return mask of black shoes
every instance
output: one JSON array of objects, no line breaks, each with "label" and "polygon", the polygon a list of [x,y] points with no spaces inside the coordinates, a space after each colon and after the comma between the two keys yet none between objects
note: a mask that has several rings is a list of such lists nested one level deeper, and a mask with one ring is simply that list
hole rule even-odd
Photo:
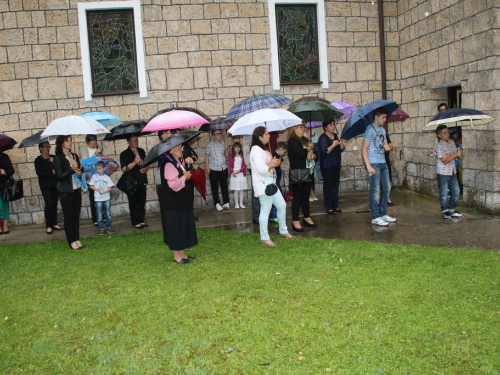
[{"label": "black shoes", "polygon": [[305,227],[316,228],[317,226],[317,224],[315,223],[311,224],[304,220],[303,219],[303,224]]},{"label": "black shoes", "polygon": [[174,262],[180,265],[188,264],[189,262],[189,260],[187,259],[181,259],[180,261],[176,261],[174,258]]},{"label": "black shoes", "polygon": [[293,224],[292,222],[292,230],[295,232],[304,232],[304,228],[300,227],[302,228],[296,228]]}]

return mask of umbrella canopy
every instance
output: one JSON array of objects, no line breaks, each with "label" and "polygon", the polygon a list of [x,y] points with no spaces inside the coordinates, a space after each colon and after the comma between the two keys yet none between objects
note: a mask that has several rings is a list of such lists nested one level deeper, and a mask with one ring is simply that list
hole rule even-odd
[{"label": "umbrella canopy", "polygon": [[236,121],[236,119],[227,119],[223,117],[220,117],[210,122],[210,124],[206,124],[201,126],[199,130],[203,132],[210,132],[216,130],[226,130],[230,128]]},{"label": "umbrella canopy", "polygon": [[104,126],[107,127],[113,126],[121,122],[121,120],[116,116],[108,112],[102,111],[91,111],[93,112],[88,112],[80,114],[79,116],[86,118],[90,118],[98,122]]},{"label": "umbrella canopy", "polygon": [[116,126],[111,129],[109,134],[106,134],[103,140],[107,141],[111,141],[121,139],[126,139],[130,134],[134,135],[139,136],[151,134],[151,132],[147,132],[141,133],[147,123],[143,120],[133,120],[131,121],[127,121],[123,122]]},{"label": "umbrella canopy", "polygon": [[327,104],[331,104],[330,103],[328,100],[321,98],[317,96],[305,96],[293,102],[293,103],[297,103],[305,101],[315,101],[322,102]]},{"label": "umbrella canopy", "polygon": [[343,113],[328,103],[325,103],[317,101],[303,101],[293,103],[288,107],[288,111],[292,112],[302,119],[307,122],[316,121],[330,121],[342,116]]},{"label": "umbrella canopy", "polygon": [[338,121],[343,120],[351,116],[358,108],[358,107],[353,104],[346,102],[333,102],[330,104],[339,110],[344,114],[340,117],[335,119],[335,121]]},{"label": "umbrella canopy", "polygon": [[400,122],[404,121],[409,118],[409,115],[400,108],[398,108],[389,116],[388,116],[386,121],[387,123],[392,122]]},{"label": "umbrella canopy", "polygon": [[433,117],[429,123],[424,127],[423,131],[430,130],[435,130],[437,126],[443,124],[449,127],[462,126],[471,126],[487,124],[495,120],[494,118],[488,115],[481,111],[473,109],[461,108],[453,108],[446,111],[438,113],[437,115]]},{"label": "umbrella canopy", "polygon": [[179,110],[193,112],[207,120],[207,122],[211,122],[211,118],[201,111],[191,107],[173,107],[169,108],[163,109],[157,112],[147,121],[148,123],[156,117],[167,112],[174,110]]},{"label": "umbrella canopy", "polygon": [[175,129],[200,125],[205,124],[210,122],[201,116],[193,112],[189,111],[173,109],[166,112],[155,117],[151,120],[148,123],[142,131],[142,132]]},{"label": "umbrella canopy", "polygon": [[186,131],[182,131],[176,134],[172,135],[167,138],[163,140],[151,149],[142,163],[142,168],[157,161],[161,155],[174,148],[179,145],[189,141],[195,138],[202,133],[199,131],[194,131],[188,130]]},{"label": "umbrella canopy", "polygon": [[206,203],[206,174],[204,169],[200,167],[197,168],[191,171],[191,180],[194,186],[200,194],[205,201]]},{"label": "umbrella canopy", "polygon": [[0,146],[3,152],[4,151],[9,150],[13,148],[16,143],[17,145],[17,141],[16,141],[12,138],[4,134],[0,134]]},{"label": "umbrella canopy", "polygon": [[276,108],[287,104],[291,104],[292,100],[285,96],[280,94],[274,93],[259,95],[254,95],[241,101],[233,106],[227,115],[225,119],[234,119],[239,118],[245,115],[258,110],[266,108]]},{"label": "umbrella canopy", "polygon": [[291,112],[281,109],[275,109],[265,108],[250,113],[239,119],[239,120],[227,131],[233,135],[249,135],[253,134],[254,129],[260,126],[266,126],[269,132],[274,131],[280,131],[297,125],[302,124],[302,120]]},{"label": "umbrella canopy", "polygon": [[52,136],[67,135],[104,134],[110,132],[105,127],[98,122],[92,119],[78,116],[71,115],[57,119],[51,122],[41,135],[41,137]]},{"label": "umbrella canopy", "polygon": [[393,101],[383,100],[378,100],[367,104],[355,111],[346,123],[342,132],[341,138],[348,140],[359,135],[364,134],[366,127],[372,123],[374,119],[373,112],[377,109],[382,107],[387,110],[387,116],[390,116],[395,109],[399,107],[397,103]]},{"label": "umbrella canopy", "polygon": [[119,165],[113,158],[104,156],[97,157],[96,155],[92,157],[88,158],[81,161],[81,164],[84,168],[86,181],[90,181],[92,175],[96,173],[96,169],[95,169],[97,162],[101,161],[105,163],[105,169],[104,173],[109,176],[115,171],[119,169]]},{"label": "umbrella canopy", "polygon": [[36,133],[22,140],[22,141],[19,146],[19,148],[23,148],[47,142],[56,138],[58,137],[56,136],[40,137],[43,132],[44,131],[40,131]]},{"label": "umbrella canopy", "polygon": [[306,125],[307,128],[313,128],[322,127],[323,123],[323,121],[313,121],[311,122],[307,122]]}]

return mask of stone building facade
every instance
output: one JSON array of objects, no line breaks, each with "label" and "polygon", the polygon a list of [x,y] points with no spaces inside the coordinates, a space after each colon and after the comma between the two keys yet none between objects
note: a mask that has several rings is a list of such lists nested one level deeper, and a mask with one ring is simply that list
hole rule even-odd
[{"label": "stone building facade", "polygon": [[[55,118],[96,110],[109,111],[124,120],[147,119],[160,109],[173,106],[195,107],[213,118],[225,115],[235,103],[251,95],[273,92],[269,11],[271,0],[254,1],[144,0],[140,2],[147,96],[137,94],[96,97],[86,102],[83,84],[79,25],[78,2],[67,0],[10,0],[0,2],[0,131],[20,140],[44,128]],[[384,0],[383,4],[386,51],[387,97],[398,102],[411,118],[403,123],[390,123],[388,129],[395,147],[393,155],[396,186],[403,185],[413,190],[436,196],[435,159],[429,155],[435,135],[420,131],[436,111],[436,105],[446,99],[446,86],[457,85],[462,89],[463,106],[484,110],[498,118],[499,54],[499,4],[490,0]],[[382,97],[381,86],[378,12],[377,1],[319,1],[305,0],[300,3],[317,3],[324,8],[326,43],[327,84],[288,85],[280,87],[280,92],[294,100],[306,95],[318,95],[330,101],[343,101],[361,105]],[[500,211],[500,166],[497,121],[492,124],[464,131],[464,201],[491,211]],[[19,177],[25,180],[25,198],[12,204],[11,220],[14,224],[43,223],[43,203],[32,161],[39,154],[36,147],[8,151]],[[348,141],[343,157],[341,192],[365,191],[369,188],[360,153],[362,138]],[[113,193],[113,215],[126,214],[128,210],[125,197],[116,189]],[[127,147],[124,141],[104,143],[105,154],[117,157]],[[158,207],[154,185],[149,185],[147,211],[156,212]],[[194,145],[202,161],[209,137],[205,134]],[[157,136],[140,137],[140,146],[148,150],[158,142]],[[85,196],[82,218],[89,217],[88,201]],[[198,207],[204,206],[199,195],[195,200]],[[84,137],[75,137],[81,147]],[[153,171],[148,180],[153,184]]]}]

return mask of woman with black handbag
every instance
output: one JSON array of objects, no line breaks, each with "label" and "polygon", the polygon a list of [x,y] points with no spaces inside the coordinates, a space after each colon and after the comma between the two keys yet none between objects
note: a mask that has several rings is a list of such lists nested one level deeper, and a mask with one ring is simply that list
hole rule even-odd
[{"label": "woman with black handbag", "polygon": [[252,181],[253,191],[260,203],[260,213],[259,220],[261,243],[265,246],[274,247],[277,245],[269,238],[268,227],[268,220],[269,214],[273,205],[277,208],[277,213],[280,236],[291,239],[296,238],[288,233],[288,229],[286,223],[286,204],[281,193],[276,184],[276,174],[275,169],[280,163],[279,159],[273,158],[268,149],[270,136],[265,127],[261,126],[255,129],[252,136],[252,142],[250,154],[250,161],[252,172]]},{"label": "woman with black handbag", "polygon": [[300,208],[302,208],[303,217],[303,225],[306,227],[317,227],[310,217],[310,212],[309,199],[311,187],[311,177],[306,167],[306,161],[315,159],[316,157],[312,151],[314,148],[314,144],[304,137],[305,127],[303,124],[291,128],[288,133],[288,139],[287,150],[290,163],[290,174],[289,183],[293,193],[292,208],[292,230],[298,232],[304,232],[304,228],[300,225],[299,216]]},{"label": "woman with black handbag", "polygon": [[72,136],[61,135],[56,138],[56,155],[54,158],[53,163],[57,180],[57,188],[59,195],[64,218],[64,228],[68,244],[72,249],[76,250],[84,248],[79,239],[79,223],[82,201],[81,178],[83,171],[79,160],[78,155],[71,153],[73,143]]},{"label": "woman with black handbag", "polygon": [[148,182],[146,174],[150,167],[141,167],[143,161],[146,156],[144,149],[138,147],[138,136],[130,133],[126,138],[129,145],[127,149],[120,154],[120,164],[122,167],[122,173],[128,173],[137,183],[137,190],[132,194],[127,191],[127,196],[129,204],[129,208],[132,225],[137,229],[143,229],[149,226],[145,222],[146,186]]},{"label": "woman with black handbag", "polygon": [[49,142],[39,143],[39,148],[41,155],[36,158],[34,162],[36,174],[37,174],[41,191],[45,205],[44,215],[46,223],[46,233],[50,235],[53,233],[53,230],[59,230],[63,229],[57,224],[57,207],[59,196],[57,188],[57,180],[53,163],[54,156],[49,154],[51,146]]},{"label": "woman with black handbag", "polygon": [[[8,155],[4,153],[0,146],[0,192],[4,193],[3,192],[7,185],[7,183],[14,173],[14,169],[11,161]],[[8,222],[10,214],[10,209],[9,202],[3,201],[1,194],[0,195],[0,235],[6,234],[10,233],[8,226]]]}]

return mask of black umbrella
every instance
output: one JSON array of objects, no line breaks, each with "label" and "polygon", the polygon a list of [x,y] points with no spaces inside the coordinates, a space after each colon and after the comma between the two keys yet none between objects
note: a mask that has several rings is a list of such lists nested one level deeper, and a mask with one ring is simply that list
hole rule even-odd
[{"label": "black umbrella", "polygon": [[0,146],[2,150],[3,151],[4,151],[12,149],[17,142],[12,138],[4,134],[0,134]]},{"label": "black umbrella", "polygon": [[151,132],[147,132],[141,133],[142,129],[146,126],[147,122],[143,120],[134,120],[130,121],[126,121],[121,123],[117,125],[111,129],[109,134],[104,137],[104,140],[111,141],[121,139],[125,139],[132,134],[138,136],[144,135],[151,134]]},{"label": "black umbrella", "polygon": [[202,133],[199,131],[186,130],[170,136],[162,141],[151,149],[142,163],[142,168],[153,163],[158,160],[161,155],[169,151],[179,145],[189,141],[195,138]]},{"label": "black umbrella", "polygon": [[173,108],[169,108],[161,110],[156,113],[147,121],[148,123],[154,118],[159,115],[170,111],[175,109],[176,110],[180,110],[187,111],[195,113],[199,115],[205,119],[210,122],[211,121],[210,117],[209,117],[205,114],[203,112],[191,107],[171,107]]},{"label": "black umbrella", "polygon": [[210,124],[205,124],[201,126],[199,130],[203,132],[210,132],[216,130],[226,130],[230,128],[236,121],[236,119],[227,119],[224,117],[220,117],[210,122]]},{"label": "black umbrella", "polygon": [[19,148],[23,148],[36,145],[47,142],[49,142],[49,141],[57,138],[57,136],[49,136],[41,138],[40,139],[40,135],[44,132],[42,130],[38,132],[22,140],[22,141],[19,146]]}]

